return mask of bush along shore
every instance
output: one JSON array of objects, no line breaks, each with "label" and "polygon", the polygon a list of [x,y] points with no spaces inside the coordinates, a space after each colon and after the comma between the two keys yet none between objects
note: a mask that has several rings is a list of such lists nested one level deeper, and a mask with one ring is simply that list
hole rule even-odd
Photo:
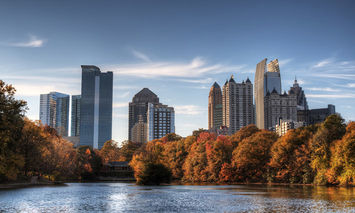
[{"label": "bush along shore", "polygon": [[87,146],[73,147],[72,143],[65,140],[52,128],[29,120],[24,116],[27,109],[25,101],[14,99],[16,89],[0,80],[0,184],[6,185],[24,182],[30,184],[33,177],[40,177],[44,180],[52,181],[83,180],[99,180],[102,173],[103,166],[110,162],[119,161],[127,161],[134,172],[134,177],[138,184],[149,185],[167,184],[171,181],[186,183],[216,183],[221,184],[244,183],[269,183],[355,186],[355,122],[346,122],[338,115],[331,115],[323,123],[291,130],[286,135],[279,137],[273,132],[259,129],[254,125],[246,126],[231,136],[217,135],[203,131],[195,131],[193,135],[183,138],[173,133],[160,139],[151,141],[145,144],[139,144],[127,141],[120,147],[113,141],[107,141],[100,151]]}]

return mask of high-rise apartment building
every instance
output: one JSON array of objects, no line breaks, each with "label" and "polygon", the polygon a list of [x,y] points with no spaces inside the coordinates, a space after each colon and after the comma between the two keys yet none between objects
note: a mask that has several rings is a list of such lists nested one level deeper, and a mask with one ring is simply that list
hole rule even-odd
[{"label": "high-rise apartment building", "polygon": [[139,128],[133,128],[139,123],[139,127],[146,128],[146,134],[144,142],[163,137],[167,134],[175,132],[175,124],[174,109],[163,104],[159,103],[159,99],[157,95],[147,88],[144,88],[134,96],[132,100],[129,104],[129,140],[135,142],[142,142],[141,137],[142,139],[142,130]]},{"label": "high-rise apartment building", "polygon": [[71,112],[71,136],[79,136],[80,134],[80,107],[81,95],[72,95]]},{"label": "high-rise apartment building", "polygon": [[243,127],[253,123],[253,110],[254,112],[253,105],[253,86],[250,80],[248,78],[245,82],[239,83],[235,83],[233,76],[231,76],[230,80],[225,83],[223,87],[222,100],[223,110],[223,125],[227,127],[230,135],[234,133]]},{"label": "high-rise apartment building", "polygon": [[319,123],[324,122],[327,117],[333,114],[336,114],[335,106],[329,103],[327,108],[310,109],[304,110],[298,110],[297,115],[297,120],[303,122],[307,125],[310,125]]},{"label": "high-rise apartment building", "polygon": [[80,113],[80,145],[88,145],[100,150],[106,141],[111,140],[112,134],[112,100],[113,78],[113,73],[111,72],[102,73],[98,67],[90,65],[82,65],[82,79],[81,90]]},{"label": "high-rise apartment building", "polygon": [[174,109],[173,107],[169,107],[166,105],[149,103],[148,105],[147,120],[147,127],[148,131],[147,136],[147,141],[151,141],[152,140],[161,138],[170,133],[174,133],[175,131],[175,116]]},{"label": "high-rise apartment building", "polygon": [[208,104],[208,128],[211,129],[217,129],[223,124],[222,101],[222,94],[220,86],[215,82],[211,88],[209,93]]},{"label": "high-rise apartment building", "polygon": [[40,97],[40,120],[42,124],[50,126],[53,128],[55,128],[59,135],[64,136],[68,136],[69,109],[69,95],[57,92],[51,92],[48,94],[41,94]]}]

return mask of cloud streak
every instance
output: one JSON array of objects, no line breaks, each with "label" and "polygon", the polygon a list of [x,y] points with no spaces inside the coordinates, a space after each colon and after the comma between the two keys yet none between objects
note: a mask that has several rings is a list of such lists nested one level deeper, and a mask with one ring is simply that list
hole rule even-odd
[{"label": "cloud streak", "polygon": [[206,111],[205,109],[199,106],[195,105],[181,105],[177,106],[174,106],[175,113],[181,115],[197,115],[202,113]]},{"label": "cloud streak", "polygon": [[137,58],[142,60],[146,62],[151,62],[151,59],[145,54],[136,50],[132,50],[132,54]]},{"label": "cloud streak", "polygon": [[104,66],[109,70],[113,70],[116,74],[121,75],[132,76],[146,78],[168,77],[193,78],[200,77],[206,74],[215,74],[227,72],[242,72],[246,65],[233,66],[229,66],[220,64],[208,64],[206,60],[200,57],[196,57],[187,63],[169,62],[153,62],[140,64],[122,65],[110,65]]},{"label": "cloud streak", "polygon": [[18,47],[26,47],[35,48],[42,47],[46,41],[47,40],[37,38],[36,36],[32,35],[30,35],[28,41],[12,43],[11,43],[6,44],[9,46]]}]

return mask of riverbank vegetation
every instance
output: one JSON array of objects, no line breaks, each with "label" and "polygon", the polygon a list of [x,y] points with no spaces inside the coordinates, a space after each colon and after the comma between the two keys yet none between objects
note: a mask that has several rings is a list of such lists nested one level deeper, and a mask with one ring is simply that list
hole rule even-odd
[{"label": "riverbank vegetation", "polygon": [[168,183],[172,180],[194,183],[281,183],[329,185],[355,185],[355,122],[346,123],[339,115],[331,115],[323,123],[291,130],[286,135],[279,137],[273,132],[265,130],[260,130],[254,125],[250,125],[230,136],[220,136],[204,131],[197,131],[191,136],[183,138],[175,134],[169,134],[160,139],[151,141],[145,144],[139,144],[126,141],[119,147],[115,141],[107,141],[101,150],[95,150],[88,146],[73,147],[72,143],[65,140],[52,128],[30,120],[25,117],[26,107],[26,102],[14,98],[16,89],[0,80],[0,182],[26,180],[34,176],[46,177],[51,180],[94,180],[99,174],[103,164],[112,161],[129,161],[138,184],[153,184]]}]

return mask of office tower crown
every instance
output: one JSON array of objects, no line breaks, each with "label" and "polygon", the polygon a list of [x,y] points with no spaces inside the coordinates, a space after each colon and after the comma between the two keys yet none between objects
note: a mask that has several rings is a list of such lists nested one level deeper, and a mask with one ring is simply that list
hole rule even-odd
[{"label": "office tower crown", "polygon": [[154,103],[159,103],[159,99],[157,95],[147,88],[143,88],[142,90],[135,95],[132,101],[132,102],[137,103],[147,102]]}]

